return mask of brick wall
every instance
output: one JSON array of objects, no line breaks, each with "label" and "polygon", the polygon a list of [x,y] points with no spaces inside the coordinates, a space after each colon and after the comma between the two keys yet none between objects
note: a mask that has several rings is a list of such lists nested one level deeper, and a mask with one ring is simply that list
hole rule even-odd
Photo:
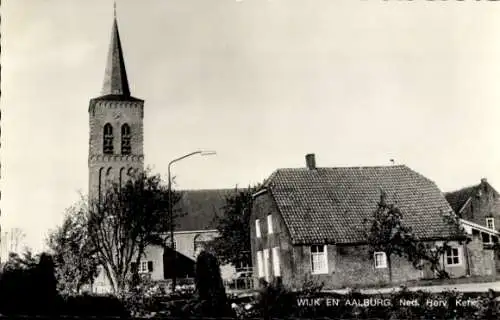
[{"label": "brick wall", "polygon": [[[144,103],[141,101],[134,102],[128,101],[91,101],[91,106],[89,112],[89,193],[93,199],[97,196],[100,184],[103,191],[106,180],[117,182],[121,179],[125,182],[131,172],[130,169],[143,169],[143,111]],[[103,128],[106,123],[110,123],[113,127],[113,143],[114,155],[103,155]],[[131,127],[131,155],[121,155],[121,126],[126,123]]]},{"label": "brick wall", "polygon": [[496,275],[496,259],[494,250],[490,249],[485,249],[481,239],[474,237],[472,241],[467,245],[469,255],[470,273],[471,276],[492,276]]},{"label": "brick wall", "polygon": [[[252,262],[254,266],[254,278],[257,284],[259,280],[257,257],[257,252],[267,248],[279,247],[280,271],[283,284],[299,289],[307,279],[319,283],[324,283],[326,289],[356,286],[377,285],[387,284],[389,280],[389,268],[375,269],[373,257],[369,255],[367,245],[352,246],[327,244],[328,274],[311,274],[311,246],[297,246],[292,245],[288,231],[273,199],[269,193],[264,193],[255,198],[250,222]],[[404,258],[392,255],[391,259],[392,267],[392,283],[400,283],[408,281],[421,279],[425,277],[424,271],[414,268],[412,264]],[[447,266],[446,269],[452,277],[461,277],[466,275],[466,262],[464,252],[461,248],[461,264],[457,266]],[[267,266],[270,281],[274,281],[272,256],[270,253],[269,262]],[[270,213],[273,218],[273,234],[269,234],[267,228],[267,217]],[[260,220],[261,237],[257,239],[255,222],[256,218]],[[450,245],[461,247],[459,243],[451,241]]]},{"label": "brick wall", "polygon": [[462,213],[463,218],[483,226],[486,226],[486,218],[493,217],[496,231],[500,229],[500,198],[497,192],[486,182],[482,182],[473,196],[472,194],[471,200]]},{"label": "brick wall", "polygon": [[[294,248],[291,243],[289,234],[282,218],[279,214],[275,203],[271,196],[267,193],[265,193],[256,198],[253,205],[250,221],[251,247],[252,262],[254,273],[254,278],[257,286],[258,284],[258,265],[256,256],[256,252],[265,249],[269,249],[269,262],[267,266],[268,273],[270,276],[269,281],[273,281],[274,277],[272,267],[273,264],[271,251],[273,247],[279,247],[280,272],[283,283],[290,283],[295,276],[297,270],[294,269],[293,259],[294,253]],[[268,214],[272,215],[273,234],[269,234],[267,219]],[[256,227],[255,222],[256,218],[260,220],[261,238],[256,238]]]}]

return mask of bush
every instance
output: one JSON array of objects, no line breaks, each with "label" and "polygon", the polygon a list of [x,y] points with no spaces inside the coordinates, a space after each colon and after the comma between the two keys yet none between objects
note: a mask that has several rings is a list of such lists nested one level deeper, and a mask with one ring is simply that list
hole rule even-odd
[{"label": "bush", "polygon": [[[399,291],[388,294],[379,294],[371,295],[363,294],[357,289],[350,290],[345,294],[300,291],[294,292],[284,289],[280,289],[275,286],[265,286],[258,297],[249,302],[244,300],[238,305],[234,306],[240,318],[304,318],[313,319],[317,318],[366,319],[462,319],[500,319],[500,304],[497,300],[497,294],[492,291],[488,293],[467,293],[452,291],[447,291],[439,293],[432,293],[425,291],[410,291],[404,287]],[[446,304],[430,306],[427,301],[432,302],[442,301]],[[411,302],[406,304],[401,304],[402,301]],[[473,304],[463,303],[471,300]],[[337,305],[334,301],[339,301]]]},{"label": "bush", "polygon": [[[24,264],[13,261],[7,262],[0,277],[0,313],[7,315],[19,314],[20,315],[50,315],[55,313],[59,299],[57,292],[57,284],[54,274],[54,266],[51,257],[46,254],[42,254],[37,262],[33,261]],[[18,259],[16,256],[12,259]]]},{"label": "bush", "polygon": [[184,316],[220,317],[234,317],[235,313],[230,308],[223,283],[220,272],[219,262],[215,256],[203,250],[198,256],[196,263],[195,282],[196,290],[193,298],[183,309]]},{"label": "bush", "polygon": [[100,296],[88,294],[81,295],[68,295],[61,298],[58,310],[58,315],[73,316],[84,316],[105,317],[110,316],[124,318],[129,317],[129,312],[121,301],[117,297],[110,295],[102,295]]}]

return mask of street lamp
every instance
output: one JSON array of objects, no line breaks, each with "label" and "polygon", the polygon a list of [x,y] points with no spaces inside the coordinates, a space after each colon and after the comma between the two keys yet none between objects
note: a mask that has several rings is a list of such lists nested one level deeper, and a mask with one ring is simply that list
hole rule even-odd
[{"label": "street lamp", "polygon": [[176,270],[175,266],[176,254],[176,250],[174,247],[174,230],[172,201],[171,178],[171,168],[172,164],[192,156],[196,155],[207,156],[216,155],[216,151],[206,151],[200,150],[198,151],[192,152],[180,157],[173,160],[169,162],[168,167],[168,212],[170,219],[170,226],[171,248],[173,252],[172,265],[172,291],[175,291],[176,283]]}]

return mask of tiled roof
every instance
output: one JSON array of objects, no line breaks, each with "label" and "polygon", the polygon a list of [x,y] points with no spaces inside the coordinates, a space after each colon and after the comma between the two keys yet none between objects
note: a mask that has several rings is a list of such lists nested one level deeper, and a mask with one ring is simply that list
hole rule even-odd
[{"label": "tiled roof", "polygon": [[310,170],[306,168],[280,169],[274,172],[265,184],[274,198],[292,238],[293,244],[308,244],[329,242],[338,243],[357,243],[365,241],[363,221],[371,218],[380,198],[381,190],[386,191],[388,203],[396,203],[403,213],[403,221],[413,228],[417,236],[423,239],[441,238],[453,235],[453,229],[443,221],[442,212],[451,212],[450,206],[435,183],[403,165],[380,167],[355,167],[321,168]]},{"label": "tiled roof", "polygon": [[474,186],[472,186],[464,188],[461,189],[456,191],[445,193],[445,197],[454,211],[457,213],[461,210],[466,203],[469,198],[477,193],[477,188],[480,186],[478,185]]},{"label": "tiled roof", "polygon": [[496,190],[484,179],[483,179],[481,183],[454,191],[445,193],[445,197],[454,211],[457,213],[459,213],[470,198],[478,195],[481,189],[486,190],[491,190],[497,197],[500,196]]},{"label": "tiled roof", "polygon": [[216,229],[215,217],[224,215],[224,207],[226,204],[226,197],[235,193],[237,189],[208,189],[204,190],[186,190],[180,191],[181,195],[181,198],[179,202],[174,208],[177,212],[181,212],[183,214],[176,219],[175,231],[194,231],[211,230]]}]

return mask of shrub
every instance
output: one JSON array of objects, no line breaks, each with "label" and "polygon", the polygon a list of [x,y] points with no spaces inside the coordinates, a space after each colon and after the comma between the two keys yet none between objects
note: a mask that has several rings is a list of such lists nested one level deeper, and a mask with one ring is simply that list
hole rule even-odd
[{"label": "shrub", "polygon": [[219,317],[235,317],[234,313],[230,308],[221,276],[219,262],[215,256],[203,250],[198,256],[196,263],[195,276],[195,284],[196,288],[195,295],[183,309],[183,314],[190,316]]}]

